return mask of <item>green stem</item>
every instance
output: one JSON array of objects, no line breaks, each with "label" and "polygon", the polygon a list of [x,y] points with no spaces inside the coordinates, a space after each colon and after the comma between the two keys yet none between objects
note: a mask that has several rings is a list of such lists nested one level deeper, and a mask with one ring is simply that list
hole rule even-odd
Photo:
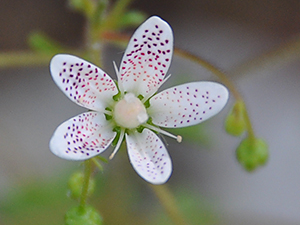
[{"label": "green stem", "polygon": [[101,32],[102,34],[103,27],[107,18],[105,18],[105,14],[107,10],[108,5],[108,1],[106,0],[99,0],[96,4],[95,6],[96,8],[92,17],[91,17],[87,20],[86,39],[87,54],[90,61],[94,63],[96,65],[100,67],[102,66],[102,60],[101,53],[103,48],[102,43],[102,37]]},{"label": "green stem", "polygon": [[245,107],[244,114],[244,121],[245,119],[248,135],[248,137],[253,140],[253,144],[256,137],[253,129],[253,128],[248,112],[246,106],[243,107]]},{"label": "green stem", "polygon": [[102,170],[104,170],[102,165],[101,164],[97,159],[98,158],[94,157],[91,159],[97,168],[102,172],[104,171]]},{"label": "green stem", "polygon": [[102,33],[102,31],[106,31],[119,29],[118,28],[118,26],[122,17],[126,11],[132,0],[117,0],[107,17],[105,22],[101,25],[103,25],[100,30],[100,36]]},{"label": "green stem", "polygon": [[248,134],[249,138],[254,139],[255,139],[255,135],[247,109],[244,101],[242,97],[235,87],[233,83],[228,79],[226,75],[217,68],[208,62],[193,54],[189,52],[182,50],[178,48],[175,48],[175,54],[176,54],[183,57],[195,62],[199,64],[207,69],[217,76],[231,92],[237,101],[242,101],[244,104],[244,109],[245,107],[244,113],[244,117],[246,124]]},{"label": "green stem", "polygon": [[92,171],[92,161],[91,159],[84,161],[84,178],[83,183],[81,196],[80,201],[79,208],[81,212],[83,212],[85,211],[88,192],[88,191],[90,180],[91,175]]},{"label": "green stem", "polygon": [[[25,67],[29,67],[44,66],[49,65],[51,58],[55,55],[46,54],[30,51],[17,51],[15,52],[6,52],[0,53],[0,68],[6,68]],[[70,50],[67,52],[65,52],[65,54],[70,53],[68,54],[81,55],[82,53],[83,52],[76,50]]]},{"label": "green stem", "polygon": [[201,58],[194,54],[179,48],[175,48],[174,51],[175,54],[182,57],[190,60],[202,66],[217,76],[222,82],[231,92],[235,98],[237,100],[241,100],[242,98],[240,94],[237,90],[234,85],[228,78],[226,74],[210,63]]},{"label": "green stem", "polygon": [[102,61],[101,57],[102,45],[101,40],[98,35],[97,33],[98,31],[98,27],[93,24],[90,21],[87,26],[87,52],[89,60],[99,67],[101,67],[101,61]]},{"label": "green stem", "polygon": [[238,78],[251,72],[252,73],[258,70],[272,69],[273,70],[278,68],[289,62],[293,61],[300,58],[300,34],[290,40],[280,45],[269,51],[257,56],[251,60],[247,60],[246,62],[240,64],[232,70],[230,72],[231,76]]},{"label": "green stem", "polygon": [[179,225],[187,225],[187,224],[178,208],[177,209],[177,204],[175,199],[166,184],[164,185],[155,185],[149,184],[149,185],[157,197],[172,221],[173,221],[174,224]]},{"label": "green stem", "polygon": [[0,68],[20,67],[33,66],[39,66],[49,64],[49,62],[52,56],[51,56],[44,54],[32,52],[25,52],[19,51],[21,52],[8,52],[0,53]]},{"label": "green stem", "polygon": [[[98,5],[100,10],[96,10],[94,17],[94,20],[90,18],[87,22],[87,31],[86,29],[87,41],[86,45],[87,47],[87,53],[91,61],[96,65],[101,66],[102,61],[101,59],[102,45],[101,47],[102,41],[100,36],[99,38],[98,32],[99,31],[101,22],[98,21],[103,15],[106,9],[107,5],[105,1],[106,0],[104,0],[102,5]],[[91,175],[92,171],[92,163],[93,163],[101,169],[102,169],[101,164],[95,159],[89,159],[84,162],[84,180],[83,184],[81,197],[79,207],[81,211],[85,210],[90,180]]]}]

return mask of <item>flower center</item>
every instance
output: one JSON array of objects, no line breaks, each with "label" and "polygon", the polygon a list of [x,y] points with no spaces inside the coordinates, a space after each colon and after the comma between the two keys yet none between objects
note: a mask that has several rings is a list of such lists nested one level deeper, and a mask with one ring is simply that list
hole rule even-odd
[{"label": "flower center", "polygon": [[115,120],[116,123],[122,127],[132,129],[130,128],[135,128],[144,123],[148,120],[148,117],[145,106],[143,104],[135,95],[131,93],[127,93],[122,100],[119,101],[115,106],[113,116]]}]

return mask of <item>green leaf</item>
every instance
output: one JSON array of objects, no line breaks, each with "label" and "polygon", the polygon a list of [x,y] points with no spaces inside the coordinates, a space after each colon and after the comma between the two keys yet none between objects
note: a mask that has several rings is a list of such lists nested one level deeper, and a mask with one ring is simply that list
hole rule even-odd
[{"label": "green leaf", "polygon": [[126,13],[125,13],[119,21],[118,27],[119,26],[121,28],[135,27],[139,26],[142,22],[146,20],[147,16],[145,13],[138,11],[130,11]]},{"label": "green leaf", "polygon": [[46,54],[53,55],[63,50],[62,46],[44,34],[40,32],[37,31],[30,34],[28,38],[28,43],[31,48],[36,51],[40,53],[44,53]]},{"label": "green leaf", "polygon": [[93,15],[95,11],[96,5],[95,6],[96,1],[86,0],[69,0],[68,2],[71,9],[72,9],[76,11],[81,13],[89,18]]}]

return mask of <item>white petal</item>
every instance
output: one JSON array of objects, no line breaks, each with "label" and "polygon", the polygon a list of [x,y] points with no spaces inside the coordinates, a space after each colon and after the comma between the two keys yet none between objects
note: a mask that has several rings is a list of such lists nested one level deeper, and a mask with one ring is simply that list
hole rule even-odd
[{"label": "white petal", "polygon": [[96,66],[80,58],[70,55],[64,54],[60,54],[53,57],[50,64],[50,70],[53,78],[55,82],[62,91],[74,102],[80,105],[89,109],[98,111],[102,111],[108,106],[109,102],[112,102],[112,96],[118,93],[117,87],[112,79],[104,72]]},{"label": "white petal", "polygon": [[56,155],[64,159],[71,160],[85,160],[95,156],[99,154],[109,147],[111,143],[116,135],[116,133],[112,131],[113,127],[111,126],[110,122],[106,120],[104,114],[96,112],[87,112],[74,117],[63,123],[57,128],[52,137],[50,141],[50,150]]},{"label": "white petal", "polygon": [[152,122],[157,125],[163,127],[183,127],[197,124],[213,116],[222,110],[227,102],[229,95],[228,90],[223,85],[212,82],[193,82],[170,88],[159,93],[150,99],[150,106],[147,111],[149,116],[152,117]]},{"label": "white petal", "polygon": [[163,80],[170,65],[173,51],[173,34],[169,25],[157,16],[153,16],[146,21],[136,30],[131,39],[125,52],[121,63],[119,75],[119,82],[121,87],[124,91],[131,92],[137,95],[142,94],[144,97],[157,91],[159,85]]},{"label": "white petal", "polygon": [[164,145],[155,133],[145,128],[142,133],[136,132],[132,134],[126,134],[126,140],[129,158],[132,165],[136,172],[144,179],[149,182],[153,184],[163,184],[168,180],[171,175],[172,171],[172,163],[169,155]]}]

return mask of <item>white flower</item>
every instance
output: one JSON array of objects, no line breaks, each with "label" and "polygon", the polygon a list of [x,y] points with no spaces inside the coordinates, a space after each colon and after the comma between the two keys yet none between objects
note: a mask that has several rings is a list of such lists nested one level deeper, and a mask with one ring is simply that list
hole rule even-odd
[{"label": "white flower", "polygon": [[175,136],[160,129],[159,127],[166,127],[170,128],[183,127],[197,124],[217,114],[224,106],[228,99],[228,91],[224,86],[211,82],[194,82],[172,87],[155,95],[159,87],[166,81],[165,76],[170,65],[173,51],[173,35],[170,26],[156,15],[146,21],[137,29],[132,37],[124,54],[119,71],[117,71],[118,83],[113,82],[112,78],[96,66],[80,58],[70,55],[60,54],[53,57],[50,64],[50,71],[55,82],[62,91],[75,103],[88,109],[93,110],[74,117],[63,123],[55,130],[50,142],[50,149],[56,155],[67,160],[86,160],[99,154],[108,148],[115,138],[118,138],[115,148],[110,158],[112,158],[119,148],[125,136],[130,162],[138,174],[147,181],[154,184],[162,184],[168,180],[172,172],[172,166],[170,157],[163,143],[156,134],[158,132],[181,141],[181,136]]}]

